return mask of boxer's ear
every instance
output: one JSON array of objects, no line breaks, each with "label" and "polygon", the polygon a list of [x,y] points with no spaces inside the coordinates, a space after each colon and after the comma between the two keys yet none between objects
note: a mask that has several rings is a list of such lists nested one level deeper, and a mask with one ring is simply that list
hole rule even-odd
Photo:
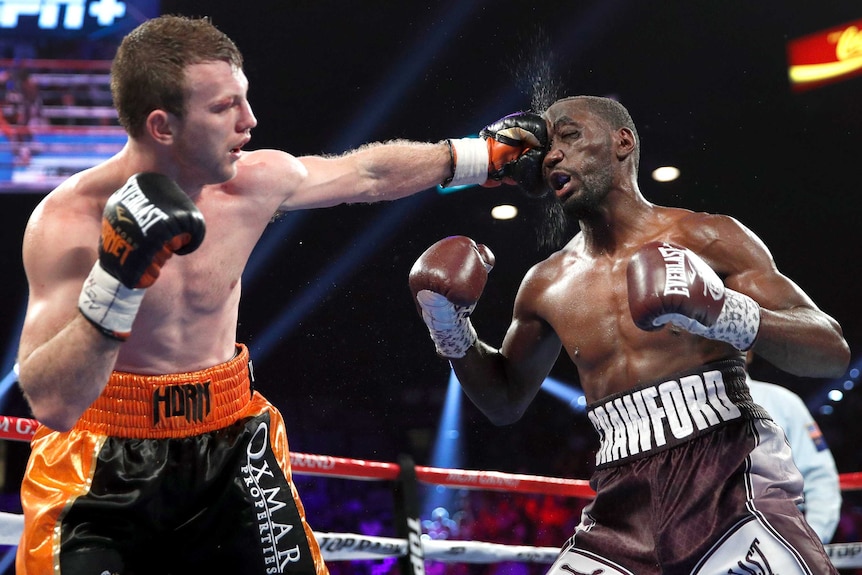
[{"label": "boxer's ear", "polygon": [[623,160],[636,150],[637,142],[634,133],[629,128],[623,127],[617,130],[615,134],[615,146],[617,158]]}]

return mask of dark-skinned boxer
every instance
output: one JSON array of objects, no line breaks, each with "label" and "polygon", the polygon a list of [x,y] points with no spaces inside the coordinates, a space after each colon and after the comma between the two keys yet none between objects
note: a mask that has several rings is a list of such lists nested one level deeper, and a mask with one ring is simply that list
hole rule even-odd
[{"label": "dark-skinned boxer", "polygon": [[541,168],[544,184],[568,219],[580,230],[560,249],[530,269],[518,289],[510,326],[499,349],[478,338],[470,316],[496,259],[489,249],[464,236],[444,238],[421,255],[411,270],[409,285],[439,355],[449,360],[466,394],[492,422],[503,425],[520,419],[563,350],[575,365],[588,403],[588,415],[601,439],[591,484],[596,492],[572,538],[563,546],[550,574],[723,575],[738,573],[824,574],[837,572],[797,506],[803,482],[780,430],[751,398],[745,383],[744,350],[752,349],[779,368],[803,376],[833,377],[843,374],[851,356],[838,322],[821,310],[799,286],[778,271],[769,250],[754,233],[732,217],[653,205],[642,196],[637,182],[640,145],[635,126],[625,107],[610,99],[584,96],[558,100],[544,112],[550,138]]}]

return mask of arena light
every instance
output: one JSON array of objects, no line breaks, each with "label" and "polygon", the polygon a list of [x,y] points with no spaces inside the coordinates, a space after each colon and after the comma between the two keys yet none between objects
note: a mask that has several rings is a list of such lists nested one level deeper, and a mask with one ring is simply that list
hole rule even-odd
[{"label": "arena light", "polygon": [[14,566],[15,557],[17,552],[17,545],[8,548],[0,560],[0,573],[13,572],[6,570]]},{"label": "arena light", "polygon": [[822,415],[830,415],[846,396],[846,392],[850,392],[856,389],[858,380],[862,374],[862,358],[857,358],[848,371],[846,378],[836,380],[823,384],[818,391],[815,392],[805,399],[806,406],[813,413],[819,413]]},{"label": "arena light", "polygon": [[673,166],[661,166],[652,171],[652,178],[658,182],[668,182],[676,180],[680,175],[680,170]]},{"label": "arena light", "polygon": [[402,58],[376,92],[372,93],[343,133],[343,137],[335,143],[336,154],[365,143],[369,134],[396,110],[400,108],[403,94],[421,84],[421,79],[440,52],[446,49],[450,38],[469,22],[471,13],[477,9],[480,3],[476,0],[447,3],[438,15],[430,21],[436,24],[431,26],[423,36],[416,39],[411,50],[404,50]]},{"label": "arena light", "polygon": [[472,184],[465,185],[444,187],[438,184],[436,187],[437,192],[441,194],[449,194],[463,190],[469,188],[476,187]]},{"label": "arena light", "polygon": [[554,397],[562,401],[575,411],[582,412],[586,410],[586,401],[584,393],[580,390],[558,380],[548,377],[543,383],[540,389],[548,393]]},{"label": "arena light", "polygon": [[[461,437],[461,419],[463,392],[454,371],[451,371],[444,405],[438,427],[430,463],[432,467],[453,469],[463,467],[463,453]],[[422,517],[432,517],[438,508],[451,509],[453,493],[447,488],[439,485],[431,487],[427,492],[422,508]]]},{"label": "arena light", "polygon": [[0,380],[0,411],[5,405],[5,397],[8,392],[18,381],[18,364],[16,363],[12,369]]},{"label": "arena light", "polygon": [[508,204],[501,204],[492,208],[491,213],[492,218],[499,220],[510,220],[515,218],[518,214],[518,210],[516,206]]},{"label": "arena light", "polygon": [[16,320],[13,340],[7,347],[1,364],[2,370],[6,374],[0,382],[0,413],[6,403],[7,395],[13,387],[18,381],[18,364],[16,360],[18,349],[18,345],[26,311],[26,305],[20,305],[18,311],[18,315]]}]

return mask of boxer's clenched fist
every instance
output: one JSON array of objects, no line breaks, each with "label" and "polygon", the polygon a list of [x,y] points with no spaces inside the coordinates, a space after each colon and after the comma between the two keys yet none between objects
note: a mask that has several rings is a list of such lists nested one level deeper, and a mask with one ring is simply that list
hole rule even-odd
[{"label": "boxer's clenched fist", "polygon": [[695,334],[712,339],[726,342],[743,351],[753,346],[759,327],[760,319],[760,306],[748,296],[727,288],[712,268],[696,254],[685,248],[661,242],[650,242],[642,247],[632,256],[627,269],[628,299],[632,318],[638,327],[648,331],[655,330],[668,323],[675,325]]},{"label": "boxer's clenched fist", "polygon": [[539,115],[529,112],[522,112],[507,116],[484,128],[479,134],[489,142],[490,157],[493,168],[489,173],[489,181],[484,185],[491,186],[495,182],[516,184],[531,195],[540,196],[547,190],[542,177],[542,162],[548,150],[548,138],[546,120]]},{"label": "boxer's clenched fist", "polygon": [[530,112],[520,112],[504,117],[480,130],[480,138],[449,139],[453,157],[453,176],[442,185],[447,186],[478,184],[488,187],[498,186],[502,183],[517,185],[532,195],[542,195],[545,190],[542,174],[542,162],[548,148],[547,124],[543,116]]},{"label": "boxer's clenched fist", "polygon": [[477,336],[469,318],[485,286],[488,275],[495,262],[493,254],[489,248],[463,236],[451,236],[437,242],[427,249],[415,262],[409,274],[409,285],[419,312],[427,326],[438,353],[443,357],[452,358],[463,357],[476,340]]},{"label": "boxer's clenched fist", "polygon": [[194,251],[202,243],[205,233],[205,224],[202,214],[181,188],[168,177],[155,173],[139,173],[131,177],[124,186],[111,195],[103,211],[102,228],[98,251],[99,257],[85,282],[79,298],[79,311],[105,335],[122,341],[128,337],[146,288],[156,281],[164,264],[174,253],[182,255]]}]

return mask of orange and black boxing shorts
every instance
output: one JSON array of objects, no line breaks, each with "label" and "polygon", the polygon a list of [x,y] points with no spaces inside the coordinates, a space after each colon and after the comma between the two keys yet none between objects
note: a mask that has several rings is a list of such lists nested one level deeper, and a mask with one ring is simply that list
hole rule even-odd
[{"label": "orange and black boxing shorts", "polygon": [[196,372],[151,376],[114,372],[105,390],[70,432],[60,433],[41,426],[31,442],[31,454],[21,491],[25,522],[16,560],[16,573],[29,575],[49,573],[72,575],[87,573],[127,574],[222,573],[242,574],[281,573],[324,575],[328,573],[292,480],[286,431],[281,414],[253,388],[248,349],[238,344],[236,356],[226,363]]}]

